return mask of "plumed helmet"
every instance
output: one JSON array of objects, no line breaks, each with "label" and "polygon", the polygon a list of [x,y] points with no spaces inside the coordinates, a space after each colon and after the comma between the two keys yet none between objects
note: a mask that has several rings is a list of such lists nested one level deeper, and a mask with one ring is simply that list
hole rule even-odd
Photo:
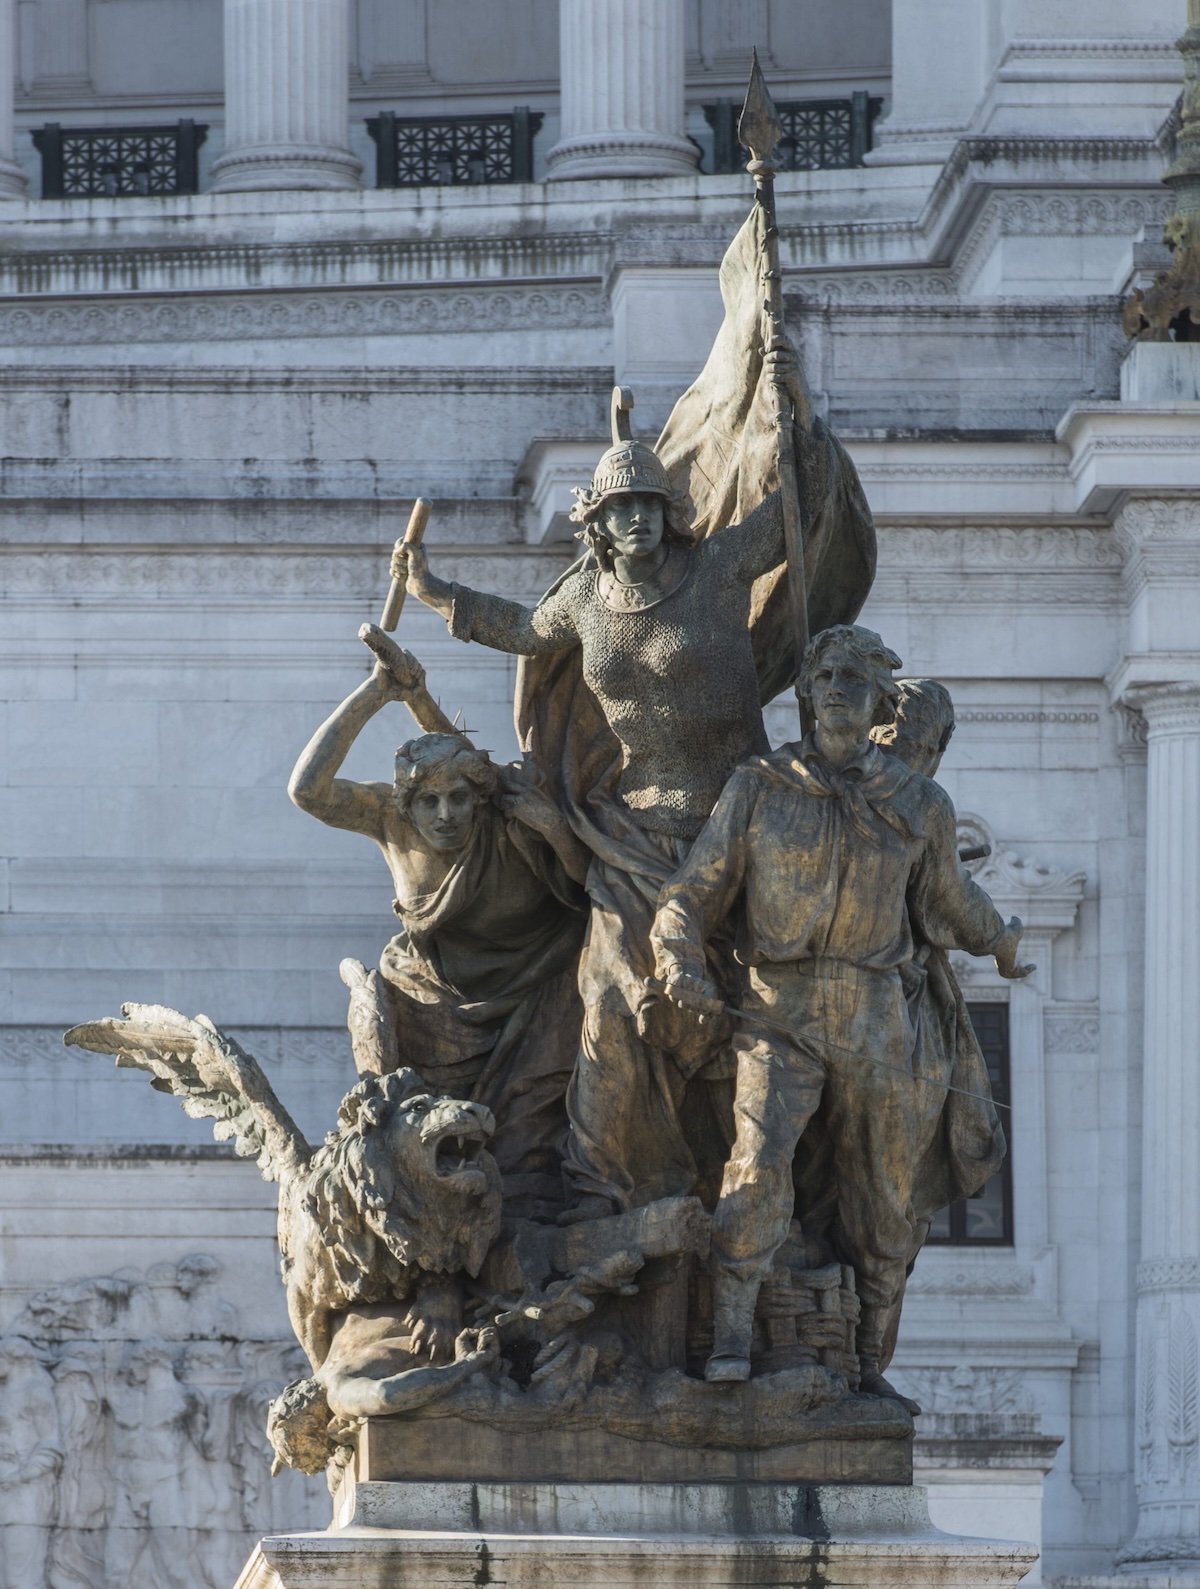
[{"label": "plumed helmet", "polygon": [[614,387],[611,406],[612,444],[597,463],[590,488],[574,488],[577,501],[569,516],[574,522],[584,523],[593,518],[605,498],[619,493],[646,492],[659,494],[669,499],[674,495],[674,490],[664,467],[653,449],[632,437],[629,415],[634,405],[633,393],[627,388]]}]

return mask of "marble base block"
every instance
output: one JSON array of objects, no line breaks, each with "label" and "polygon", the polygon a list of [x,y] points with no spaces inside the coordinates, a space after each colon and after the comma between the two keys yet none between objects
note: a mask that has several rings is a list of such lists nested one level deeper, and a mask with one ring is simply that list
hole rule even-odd
[{"label": "marble base block", "polygon": [[347,1476],[335,1501],[335,1525],[327,1532],[264,1537],[238,1580],[236,1589],[452,1589],[501,1584],[507,1589],[741,1589],[991,1589],[1018,1583],[1037,1558],[1031,1545],[963,1538],[940,1533],[930,1524],[925,1489],[906,1485],[797,1485],[762,1483],[440,1483],[361,1482]]}]

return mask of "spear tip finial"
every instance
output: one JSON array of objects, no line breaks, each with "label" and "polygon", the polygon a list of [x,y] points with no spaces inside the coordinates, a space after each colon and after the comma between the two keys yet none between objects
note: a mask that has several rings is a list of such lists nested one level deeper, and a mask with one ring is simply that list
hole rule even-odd
[{"label": "spear tip finial", "polygon": [[738,138],[742,145],[751,152],[752,163],[767,163],[782,135],[783,128],[763,74],[755,47],[753,54],[751,75],[738,126]]}]

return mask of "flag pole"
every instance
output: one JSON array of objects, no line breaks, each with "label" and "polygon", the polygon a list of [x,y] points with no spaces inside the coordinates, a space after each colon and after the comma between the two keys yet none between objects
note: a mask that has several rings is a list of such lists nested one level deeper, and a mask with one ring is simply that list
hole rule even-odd
[{"label": "flag pole", "polygon": [[[752,156],[746,168],[755,181],[756,199],[763,216],[764,351],[769,350],[783,333],[783,294],[773,178],[779,167],[771,158],[784,130],[764,79],[755,49],[750,81],[738,126],[738,139]],[[795,417],[791,393],[782,379],[772,379],[777,452],[792,624],[795,683],[802,733],[812,732],[813,723],[809,701],[801,695],[798,678],[800,666],[810,639],[801,508],[797,477],[794,438]]]}]

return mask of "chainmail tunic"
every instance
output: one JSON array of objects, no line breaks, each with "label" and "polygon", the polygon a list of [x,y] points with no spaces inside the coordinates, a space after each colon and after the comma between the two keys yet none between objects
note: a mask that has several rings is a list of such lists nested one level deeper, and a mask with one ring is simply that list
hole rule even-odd
[{"label": "chainmail tunic", "polygon": [[455,584],[450,633],[524,657],[582,646],[582,671],[623,751],[619,796],[641,828],[690,840],[701,830],[732,771],[748,756],[767,750],[759,687],[749,628],[751,589],[756,579],[781,563],[785,555],[782,515],[776,494],[739,524],[703,540],[688,553],[686,572],[673,591],[640,610],[618,611],[602,594],[600,571],[590,562],[567,577],[533,609]]}]

